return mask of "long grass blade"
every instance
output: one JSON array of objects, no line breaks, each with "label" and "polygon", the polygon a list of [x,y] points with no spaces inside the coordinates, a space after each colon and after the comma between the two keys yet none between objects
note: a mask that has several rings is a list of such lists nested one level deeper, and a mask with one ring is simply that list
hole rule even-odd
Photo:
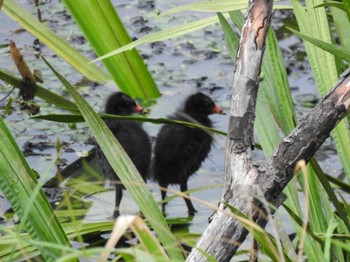
[{"label": "long grass blade", "polygon": [[113,230],[109,239],[105,246],[106,250],[100,256],[98,262],[102,262],[106,260],[121,236],[125,233],[127,229],[131,228],[136,235],[147,252],[148,255],[152,255],[155,261],[170,261],[160,244],[150,230],[144,221],[140,217],[136,216],[119,216],[116,221]]},{"label": "long grass blade", "polygon": [[[290,208],[287,205],[283,204],[283,206],[288,213],[297,224],[301,227],[303,226],[303,222],[301,218]],[[323,242],[321,238],[319,237],[311,230],[309,224],[306,228],[307,231],[309,235],[313,237],[320,245],[323,245]]]},{"label": "long grass blade", "polygon": [[[180,6],[175,7],[162,13],[161,16],[163,16],[173,14],[178,12],[187,11],[210,12],[226,12],[238,10],[246,9],[248,2],[244,0],[230,1],[232,0],[217,0],[215,1],[204,1],[187,4]],[[291,7],[286,5],[275,5],[274,3],[274,9],[291,9]],[[274,1],[277,2],[279,1]]]},{"label": "long grass blade", "polygon": [[301,33],[297,31],[290,28],[286,28],[301,38],[311,43],[336,56],[349,62],[350,60],[350,50],[342,47],[337,46],[333,44],[328,43]]},{"label": "long grass blade", "polygon": [[[110,0],[98,1],[100,0],[65,0],[64,3],[72,15],[78,25],[93,48],[97,56],[101,56],[115,49],[131,42],[131,39]],[[117,84],[120,90],[128,94],[133,97],[146,98],[155,98],[161,96],[156,85],[143,60],[136,49],[132,50],[109,58],[102,61],[112,77]]]},{"label": "long grass blade", "polygon": [[314,158],[313,157],[310,161],[310,162],[316,174],[324,189],[326,190],[329,197],[335,208],[336,209],[339,216],[344,222],[348,230],[349,232],[350,230],[350,224],[348,219],[348,215],[342,204],[339,202],[331,186],[330,185],[328,180],[318,164]]},{"label": "long grass blade", "polygon": [[85,76],[93,81],[99,82],[101,83],[106,82],[111,79],[110,77],[96,66],[94,65],[88,64],[88,60],[79,53],[70,45],[60,38],[54,33],[25,10],[21,6],[17,4],[12,0],[6,0],[3,5],[3,11],[22,26],[50,48],[56,53],[73,66],[74,68]]},{"label": "long grass blade", "polygon": [[[313,8],[316,6],[323,3],[321,0],[310,0],[306,1],[306,9],[296,0],[291,0],[301,33],[328,43],[332,43],[331,33],[329,29],[330,27],[328,23],[327,16],[324,8]],[[333,86],[338,81],[338,74],[334,56],[331,54],[319,48],[317,48],[312,44],[304,40],[304,42],[310,64],[316,84],[321,96],[325,95],[329,88]],[[350,136],[346,121],[347,120],[342,120],[332,132],[332,138],[334,139],[338,153],[348,179],[350,179],[350,149],[348,145],[350,144]]]},{"label": "long grass blade", "polygon": [[[37,83],[35,87],[36,89],[35,95],[40,98],[48,102],[49,103],[56,105],[58,107],[66,109],[69,111],[76,112],[77,109],[75,103],[67,99],[52,92],[48,89]],[[21,79],[15,76],[4,70],[0,69],[0,79],[11,85],[15,86],[20,83]]]},{"label": "long grass blade", "polygon": [[[112,119],[127,120],[131,120],[141,122],[150,122],[154,124],[174,124],[183,125],[194,128],[198,128],[212,132],[218,134],[226,136],[226,132],[207,127],[202,125],[190,122],[177,120],[173,120],[164,118],[153,118],[134,116],[120,116],[104,114],[98,114],[103,119]],[[76,123],[85,121],[83,116],[78,114],[72,115],[60,115],[57,114],[53,115],[44,115],[36,116],[32,117],[32,118],[64,123]],[[74,109],[70,109],[71,111]]]},{"label": "long grass blade", "polygon": [[[260,250],[262,251],[269,256],[272,260],[273,261],[281,261],[281,257],[279,255],[278,249],[277,247],[276,240],[271,236],[257,224],[244,214],[234,207],[226,203],[227,206],[235,216],[242,218],[241,222],[244,227],[253,235],[255,240],[257,240],[260,245]],[[287,261],[290,261],[285,253],[283,258]]]},{"label": "long grass blade", "polygon": [[175,239],[171,233],[161,212],[149,191],[146,189],[146,185],[132,162],[122,147],[103,121],[91,107],[71,85],[43,58],[45,62],[67,89],[76,102],[81,113],[89,126],[91,131],[111,165],[118,175],[124,185],[140,208],[147,219],[157,233],[160,240],[171,259],[180,260],[182,259],[182,255],[178,247]]},{"label": "long grass blade", "polygon": [[248,4],[249,3],[245,0],[239,0],[232,2],[234,1],[228,0],[218,0],[214,1],[209,1],[197,2],[176,7],[166,11],[161,14],[163,16],[173,14],[178,12],[187,11],[213,12],[224,12],[237,10],[241,10],[246,8]]},{"label": "long grass blade", "polygon": [[0,181],[0,188],[4,193],[14,210],[19,217],[23,225],[33,240],[55,244],[57,247],[37,246],[47,261],[54,261],[65,253],[59,247],[69,247],[70,244],[64,232],[44,194],[37,182],[33,173],[2,118],[0,117]]},{"label": "long grass blade", "polygon": [[150,43],[158,41],[163,41],[172,38],[176,37],[198,30],[202,28],[213,24],[217,22],[218,20],[217,16],[211,17],[188,23],[184,25],[176,26],[157,32],[149,34],[144,37],[125,45],[98,58],[90,62],[93,63],[99,61],[128,50],[131,50],[141,44]]}]

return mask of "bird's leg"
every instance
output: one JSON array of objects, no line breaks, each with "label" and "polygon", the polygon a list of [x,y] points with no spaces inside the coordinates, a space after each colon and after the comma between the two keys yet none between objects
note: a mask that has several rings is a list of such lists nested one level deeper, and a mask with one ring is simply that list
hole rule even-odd
[{"label": "bird's leg", "polygon": [[[166,197],[168,185],[164,184],[159,184],[161,188],[162,187],[161,191],[161,195],[163,201]],[[165,207],[167,203],[167,202],[163,203],[162,204],[162,211],[165,215]]]},{"label": "bird's leg", "polygon": [[[190,199],[184,197],[184,199],[188,208],[188,211],[190,215],[194,215],[195,211],[196,213],[197,211],[194,207]],[[188,190],[187,181],[180,183],[180,188],[181,192],[184,192]],[[190,195],[188,194],[187,194],[188,196]]]},{"label": "bird's leg", "polygon": [[115,186],[115,207],[113,215],[113,217],[117,218],[120,215],[119,208],[121,201],[122,197],[122,193],[123,187],[120,183],[120,181],[117,181],[117,184]]}]

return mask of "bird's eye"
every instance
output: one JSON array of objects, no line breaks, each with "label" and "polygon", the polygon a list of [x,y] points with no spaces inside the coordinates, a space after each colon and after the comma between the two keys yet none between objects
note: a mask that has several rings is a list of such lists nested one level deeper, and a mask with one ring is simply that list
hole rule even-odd
[{"label": "bird's eye", "polygon": [[125,101],[125,105],[129,107],[130,106],[137,105],[133,102],[135,101],[127,100]]},{"label": "bird's eye", "polygon": [[207,98],[205,102],[207,106],[213,106],[214,105],[213,101],[212,101],[208,99]]}]

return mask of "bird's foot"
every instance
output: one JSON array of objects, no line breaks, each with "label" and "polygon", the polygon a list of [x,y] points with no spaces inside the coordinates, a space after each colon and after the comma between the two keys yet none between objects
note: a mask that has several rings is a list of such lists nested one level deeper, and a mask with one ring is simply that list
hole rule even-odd
[{"label": "bird's foot", "polygon": [[190,216],[194,216],[196,212],[197,214],[198,211],[197,210],[193,208],[193,209],[188,210],[189,217]]},{"label": "bird's foot", "polygon": [[115,210],[113,214],[113,218],[115,218],[115,219],[119,217],[120,215],[120,214],[119,210]]}]

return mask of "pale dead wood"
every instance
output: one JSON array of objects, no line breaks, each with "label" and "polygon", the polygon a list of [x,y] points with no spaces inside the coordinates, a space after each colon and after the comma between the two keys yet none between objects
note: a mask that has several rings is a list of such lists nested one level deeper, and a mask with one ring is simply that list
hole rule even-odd
[{"label": "pale dead wood", "polygon": [[249,233],[240,223],[231,216],[227,216],[228,209],[224,203],[227,203],[248,215],[262,227],[266,225],[266,219],[265,208],[258,199],[264,199],[278,208],[286,198],[282,192],[292,178],[295,165],[300,159],[308,162],[329,135],[339,121],[348,114],[350,103],[350,70],[346,71],[335,86],[299,124],[290,135],[281,142],[272,157],[257,169],[251,164],[251,153],[253,142],[253,127],[255,116],[255,107],[260,70],[265,38],[269,24],[272,6],[272,1],[266,0],[251,0],[247,18],[243,28],[237,60],[231,105],[230,119],[225,166],[225,184],[220,206],[218,211],[190,254],[186,261],[206,261],[207,259],[203,252],[208,254],[218,261],[229,261]]},{"label": "pale dead wood", "polygon": [[[235,75],[232,92],[230,119],[226,149],[225,174],[225,182],[224,191],[219,209],[226,209],[224,203],[226,202],[233,205],[246,214],[250,214],[253,192],[250,183],[255,179],[258,173],[251,161],[251,152],[253,145],[253,126],[255,118],[255,109],[261,65],[265,42],[266,34],[268,30],[270,22],[272,7],[272,0],[251,0],[249,3],[248,14],[242,32],[239,49],[237,55]],[[197,243],[197,247],[212,256],[219,261],[225,261],[231,258],[235,250],[245,238],[247,232],[239,222],[221,212],[217,212],[211,223]],[[205,257],[198,249],[193,249],[187,260],[188,261],[206,261]],[[245,232],[242,236],[234,232]]]}]

